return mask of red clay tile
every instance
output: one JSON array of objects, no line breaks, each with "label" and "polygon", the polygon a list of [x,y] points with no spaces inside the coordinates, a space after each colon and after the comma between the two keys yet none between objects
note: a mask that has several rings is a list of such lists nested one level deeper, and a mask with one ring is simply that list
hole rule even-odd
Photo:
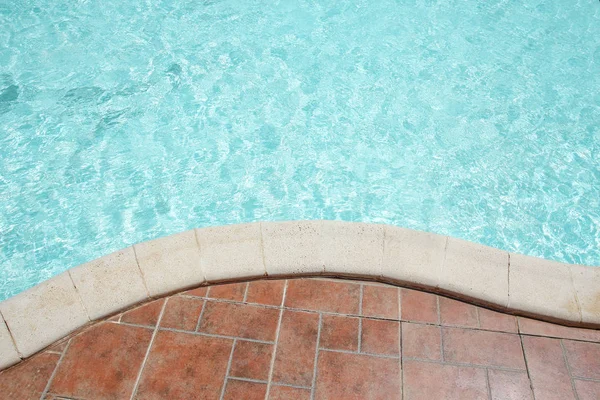
[{"label": "red clay tile", "polygon": [[399,355],[399,322],[395,321],[384,320],[362,319],[361,352],[366,353],[390,355]]},{"label": "red clay tile", "polygon": [[56,395],[51,393],[47,393],[43,399],[44,400],[85,400],[83,399],[79,399],[71,397],[65,397]]},{"label": "red clay tile", "polygon": [[530,383],[527,372],[519,372],[495,370],[491,369],[488,372],[491,395],[491,400],[533,400],[533,395],[531,391]]},{"label": "red clay tile", "polygon": [[220,396],[233,341],[229,339],[208,337],[187,333],[167,331],[158,331],[142,375],[135,399],[216,399]]},{"label": "red clay tile", "polygon": [[178,329],[182,330],[195,331],[204,302],[204,300],[195,298],[175,296],[168,299],[160,324],[161,327],[166,328]]},{"label": "red clay tile", "polygon": [[140,325],[155,326],[158,320],[163,304],[165,300],[160,298],[159,300],[153,301],[131,310],[124,313],[121,318],[121,322],[136,324]]},{"label": "red clay tile", "polygon": [[250,305],[215,302],[207,301],[199,329],[200,332],[267,341],[274,341],[279,317],[279,310]]},{"label": "red clay tile", "polygon": [[320,340],[320,348],[354,351],[358,350],[359,318],[331,315],[323,315]]},{"label": "red clay tile", "polygon": [[402,288],[401,290],[401,320],[420,322],[438,323],[438,315],[437,296],[428,293]]},{"label": "red clay tile", "polygon": [[519,331],[523,334],[561,338],[587,341],[600,342],[600,330],[596,330],[579,328],[575,328],[558,325],[522,317],[518,317]]},{"label": "red clay tile", "polygon": [[444,327],[442,328],[443,338],[444,357],[445,361],[472,364],[520,369],[525,369],[526,367],[519,336],[514,334],[496,332]]},{"label": "red clay tile", "polygon": [[285,386],[278,386],[272,385],[270,389],[268,400],[289,400],[291,399],[296,400],[310,400],[311,392],[309,389],[305,389],[289,387]]},{"label": "red clay tile", "polygon": [[595,343],[583,342],[567,340],[562,340],[567,354],[567,358],[572,376],[582,378],[586,378],[600,380],[600,343]]},{"label": "red clay tile", "polygon": [[[443,325],[477,326],[478,315],[480,330],[402,322],[405,399],[433,398],[487,398],[485,383],[485,368],[449,365],[444,362],[471,363],[486,367],[491,399],[532,399],[532,386],[537,399],[575,399],[569,371],[573,374],[579,400],[600,399],[600,344],[590,343],[600,339],[600,331],[566,327],[519,317],[520,328],[515,325],[518,318],[439,297],[439,317]],[[366,354],[398,355],[399,326],[393,315],[396,288],[364,284],[362,312],[384,320],[362,318],[362,354],[320,350],[316,398],[388,398],[389,384],[399,386],[399,360]],[[104,322],[73,338],[45,399],[80,398],[128,398],[152,334],[152,329]],[[222,390],[233,339],[208,338],[200,335],[158,331],[136,398],[218,398]],[[310,389],[281,386],[276,383],[311,386],[317,340],[319,315],[315,313],[285,310],[283,318],[269,399],[310,399]],[[208,300],[206,319],[200,328],[202,332],[274,341],[280,313],[278,309]],[[266,384],[249,382],[242,379],[267,381],[274,345],[237,339],[224,398],[265,398]],[[63,341],[28,361],[0,373],[0,398],[39,398],[67,342]],[[305,279],[292,282],[292,305],[299,307],[354,314],[360,297],[359,284]],[[358,317],[321,315],[320,347],[333,350],[358,351]],[[169,299],[161,326],[194,330],[204,299],[195,298],[206,294],[206,288],[199,288]],[[401,289],[402,318],[438,323],[438,301],[435,295]],[[279,306],[283,295],[285,280],[249,282],[246,301],[258,304]],[[124,313],[123,322],[147,326],[155,325],[165,300],[160,299]],[[219,286],[216,295],[239,301],[242,284]],[[530,387],[527,372],[498,370],[493,367],[525,369],[518,336],[511,333],[523,331],[523,346],[532,383]],[[397,377],[380,378],[381,370],[388,374],[390,369]],[[389,362],[385,368],[373,368],[371,363]],[[527,335],[572,338],[576,340],[562,340]],[[441,355],[442,341],[445,347],[443,362]]]},{"label": "red clay tile", "polygon": [[477,307],[466,303],[447,298],[441,296],[439,297],[440,319],[441,325],[448,325],[468,327],[472,327],[476,328],[479,326],[478,322]]},{"label": "red clay tile", "polygon": [[227,284],[210,286],[208,293],[209,298],[230,300],[235,301],[242,301],[246,290],[247,283],[235,283],[231,284]]},{"label": "red clay tile", "polygon": [[538,399],[551,400],[567,400],[575,398],[572,387],[570,378],[565,361],[562,348],[559,340],[542,337],[535,337],[523,336],[522,340],[529,373],[535,397]]},{"label": "red clay tile", "polygon": [[399,297],[398,288],[385,286],[371,285],[363,285],[362,315],[368,317],[372,317],[392,319],[399,319]]},{"label": "red clay tile", "polygon": [[400,366],[398,360],[394,359],[380,358],[362,354],[354,354],[324,351],[320,351],[318,362],[318,369],[315,392],[315,399],[391,399],[402,399],[402,389],[400,385]]},{"label": "red clay tile", "polygon": [[71,397],[102,399],[126,398],[130,396],[152,335],[153,330],[110,323],[101,323],[72,339],[54,378],[50,388],[50,393]]},{"label": "red clay tile", "polygon": [[207,296],[208,288],[207,286],[203,286],[184,292],[183,294],[191,296],[201,297],[205,297]]},{"label": "red clay tile", "polygon": [[38,399],[44,390],[49,379],[54,370],[61,355],[50,353],[42,353],[12,368],[0,372],[0,398],[7,399]]},{"label": "red clay tile", "polygon": [[595,381],[574,380],[575,385],[579,400],[596,400],[600,399],[600,382]]},{"label": "red clay tile", "polygon": [[268,378],[273,349],[274,345],[238,340],[235,345],[229,376],[235,377],[262,380],[267,380]]},{"label": "red clay tile", "polygon": [[418,324],[402,322],[402,355],[406,358],[418,358],[432,360],[441,360],[441,329],[437,326]]},{"label": "red clay tile", "polygon": [[264,400],[266,394],[267,386],[266,384],[243,381],[231,379],[228,380],[223,399],[226,400]]},{"label": "red clay tile", "polygon": [[283,293],[285,285],[285,280],[261,280],[257,281],[253,281],[249,283],[246,302],[255,303],[267,305],[280,306],[282,302]]},{"label": "red clay tile", "polygon": [[283,314],[277,348],[273,374],[273,382],[303,386],[310,386],[312,382],[318,330],[319,318],[318,314],[303,312],[286,310]]},{"label": "red clay tile", "polygon": [[516,317],[509,315],[493,311],[483,308],[478,308],[479,320],[481,329],[487,330],[504,332],[511,333],[518,333],[517,321]]},{"label": "red clay tile", "polygon": [[360,297],[360,285],[353,283],[347,283],[324,280],[304,279],[295,279],[288,281],[285,303],[287,307],[347,314],[358,314]]},{"label": "red clay tile", "polygon": [[406,360],[403,365],[404,371],[404,400],[432,400],[436,399],[453,400],[478,399],[488,399],[485,369],[479,368],[456,366],[409,360]]}]

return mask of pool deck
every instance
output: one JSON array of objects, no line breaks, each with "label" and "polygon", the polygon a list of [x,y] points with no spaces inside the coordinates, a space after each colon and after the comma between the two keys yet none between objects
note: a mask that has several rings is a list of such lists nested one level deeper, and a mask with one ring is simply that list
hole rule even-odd
[{"label": "pool deck", "polygon": [[[553,337],[569,340],[582,340],[564,332],[587,332],[597,343],[596,329],[600,328],[600,268],[560,263],[512,253],[449,237],[385,225],[328,221],[293,221],[289,222],[267,222],[196,229],[138,244],[71,269],[31,289],[0,303],[0,370],[19,364],[3,373],[4,377],[29,365],[35,360],[57,353],[55,343],[93,326],[93,331],[107,329],[116,322],[100,322],[135,306],[175,294],[177,299],[188,298],[178,293],[194,288],[260,279],[325,278],[345,278],[391,284],[402,288],[399,293],[421,293],[423,300],[417,307],[427,307],[427,298],[447,297],[462,301],[463,307],[480,310],[492,310],[518,322],[520,331],[504,332],[511,335],[545,336],[541,333],[525,331],[534,319],[562,325],[544,325],[557,332]],[[427,323],[444,325],[444,311],[440,304],[436,320]],[[493,348],[475,351],[503,358],[503,352]],[[597,379],[586,375],[572,374],[573,365],[566,361],[571,378]],[[479,318],[476,326],[466,326],[474,330],[473,337],[483,335]],[[369,325],[369,317],[353,311],[340,314],[366,318],[364,324]],[[410,319],[402,319],[402,330],[411,328]],[[223,310],[223,318],[229,320],[244,317],[236,314],[229,316]],[[162,329],[153,331],[151,337],[168,335]],[[523,348],[527,357],[527,342],[536,340],[523,338]],[[402,381],[407,394],[410,389],[410,380]],[[142,338],[137,336],[126,343],[132,346]],[[316,382],[301,385],[314,391]],[[120,322],[118,329],[136,328]],[[568,357],[568,347],[563,340],[561,347]],[[272,309],[262,307],[261,313],[273,313]],[[334,290],[331,284],[322,288],[326,292]],[[399,345],[398,354],[408,349]],[[317,312],[320,323],[325,314]],[[596,372],[600,367],[587,363]],[[466,330],[459,335],[470,335]],[[232,338],[245,336],[224,335]]]},{"label": "pool deck", "polygon": [[434,294],[371,282],[300,278],[287,280],[262,280],[197,288],[154,300],[85,328],[30,359],[0,373],[0,399],[352,399],[535,399],[600,399],[600,330],[567,327],[501,313]]}]

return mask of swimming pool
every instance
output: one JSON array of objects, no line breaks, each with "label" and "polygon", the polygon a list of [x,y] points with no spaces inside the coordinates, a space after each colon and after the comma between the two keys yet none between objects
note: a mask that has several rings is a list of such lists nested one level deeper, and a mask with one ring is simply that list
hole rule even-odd
[{"label": "swimming pool", "polygon": [[312,1],[119,1],[9,0],[0,5],[0,300],[74,266],[134,243],[196,227],[260,220],[329,219],[387,223],[446,234],[509,250],[561,261],[600,265],[600,3],[594,0],[474,1],[397,0],[365,1],[316,0]]}]

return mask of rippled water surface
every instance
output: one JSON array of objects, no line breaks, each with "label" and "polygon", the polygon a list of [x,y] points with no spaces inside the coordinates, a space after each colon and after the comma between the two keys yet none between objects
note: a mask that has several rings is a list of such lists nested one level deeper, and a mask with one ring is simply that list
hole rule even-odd
[{"label": "rippled water surface", "polygon": [[596,0],[445,0],[311,1],[203,0],[130,0],[6,0],[0,3],[0,299],[15,294],[64,270],[130,244],[195,227],[262,220],[323,218],[386,223],[447,234],[505,249],[568,262],[600,265],[600,3]]}]

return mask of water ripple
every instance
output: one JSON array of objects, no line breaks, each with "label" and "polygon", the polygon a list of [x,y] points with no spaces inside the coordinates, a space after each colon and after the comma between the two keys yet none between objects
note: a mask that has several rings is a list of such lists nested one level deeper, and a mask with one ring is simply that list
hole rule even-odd
[{"label": "water ripple", "polygon": [[323,218],[387,223],[451,235],[497,247],[562,261],[600,266],[600,4],[596,1],[535,0],[526,2],[409,0],[353,1],[329,0],[255,1],[120,1],[8,0],[0,10],[0,300],[69,268],[130,244],[194,227],[262,220]]}]

